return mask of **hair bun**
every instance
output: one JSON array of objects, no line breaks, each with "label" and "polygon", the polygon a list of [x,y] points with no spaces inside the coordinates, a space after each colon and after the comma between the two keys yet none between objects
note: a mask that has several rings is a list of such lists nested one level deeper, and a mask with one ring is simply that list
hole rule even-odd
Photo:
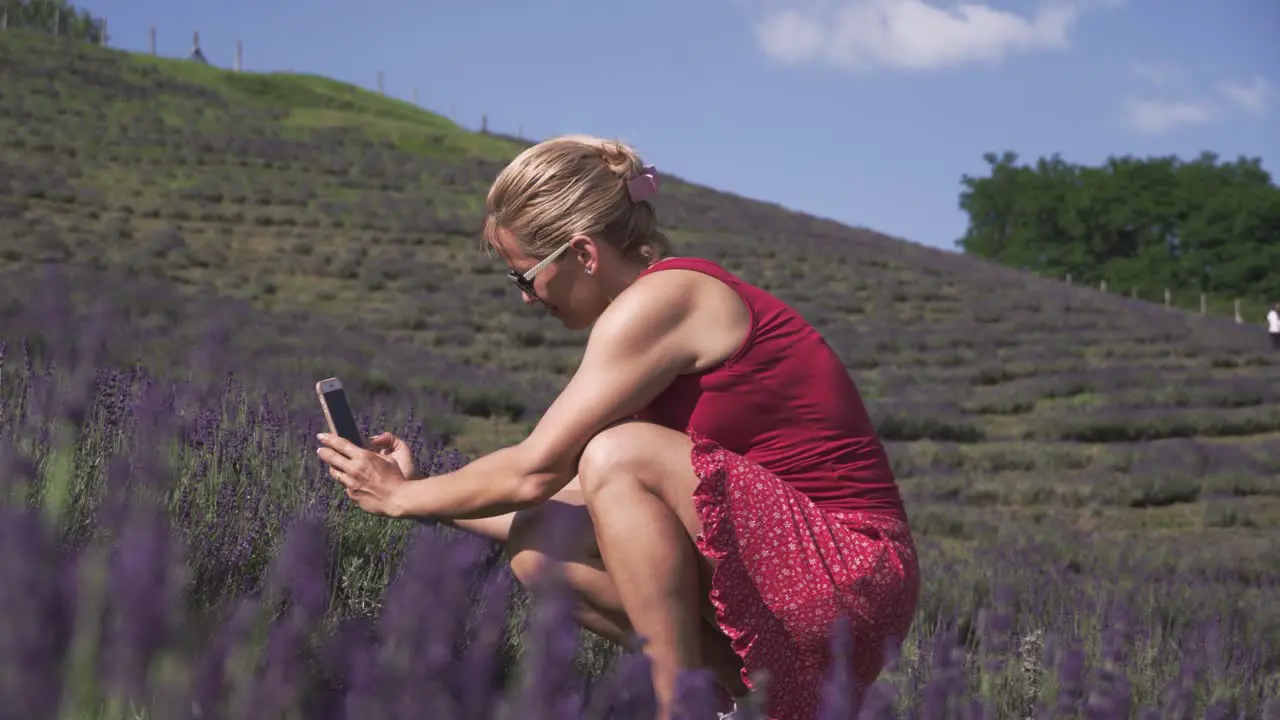
[{"label": "hair bun", "polygon": [[643,163],[635,150],[624,143],[616,140],[602,140],[599,149],[601,156],[610,172],[624,180],[629,179],[643,172]]}]

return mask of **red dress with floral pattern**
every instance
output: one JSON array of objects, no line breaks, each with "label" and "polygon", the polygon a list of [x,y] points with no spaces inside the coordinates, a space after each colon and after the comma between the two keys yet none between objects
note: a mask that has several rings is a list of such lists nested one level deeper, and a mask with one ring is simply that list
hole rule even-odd
[{"label": "red dress with floral pattern", "polygon": [[900,643],[910,627],[919,595],[919,568],[907,517],[887,456],[847,370],[822,337],[799,314],[771,294],[746,283],[711,261],[691,258],[669,258],[644,271],[694,270],[717,278],[736,291],[751,313],[751,331],[741,347],[720,366],[699,374],[680,376],[638,418],[688,433],[694,443],[690,461],[699,481],[693,499],[702,524],[697,549],[715,564],[710,595],[719,625],[743,662],[743,681],[751,688],[753,672],[768,671],[768,717],[774,720],[807,720],[817,713],[823,680],[830,669],[830,643],[835,621],[842,615],[850,621],[855,704],[881,671],[888,647]]}]

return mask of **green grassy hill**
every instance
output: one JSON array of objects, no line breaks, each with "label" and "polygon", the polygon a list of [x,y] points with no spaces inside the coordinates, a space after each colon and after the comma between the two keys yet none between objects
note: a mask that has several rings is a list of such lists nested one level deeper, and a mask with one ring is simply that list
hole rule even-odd
[{"label": "green grassy hill", "polygon": [[[354,385],[354,402],[433,403],[415,408],[451,444],[471,454],[517,439],[576,366],[584,339],[522,305],[498,261],[479,250],[480,211],[488,184],[520,143],[468,132],[419,108],[320,77],[235,73],[15,32],[0,33],[0,136],[0,337],[44,342],[96,332],[121,359],[183,376],[194,367],[233,368],[248,382],[290,394],[305,413],[313,380],[335,371]],[[1206,613],[1233,617],[1232,638],[1280,638],[1280,615],[1262,606],[1280,566],[1280,359],[1258,330],[1052,281],[673,179],[665,184],[659,214],[682,252],[714,259],[793,304],[823,332],[861,386],[895,463],[931,577],[922,606],[923,618],[971,616],[996,572],[1025,580],[1024,589],[1039,598],[1078,575],[1113,576],[1119,554],[1148,552],[1152,576],[1175,580],[1187,591],[1152,597],[1144,610],[1156,636]],[[1139,668],[1133,681],[1149,694],[1172,671],[1172,652]],[[1078,626],[1064,589],[1041,612],[1043,626]],[[129,322],[101,322],[103,298]],[[1035,564],[1010,564],[1023,551],[1037,554]]]}]

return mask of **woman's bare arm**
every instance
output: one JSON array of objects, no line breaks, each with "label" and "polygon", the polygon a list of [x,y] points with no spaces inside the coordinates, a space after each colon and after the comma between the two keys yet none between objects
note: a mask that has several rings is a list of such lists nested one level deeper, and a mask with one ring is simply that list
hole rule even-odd
[{"label": "woman's bare arm", "polygon": [[553,496],[574,477],[578,458],[591,438],[602,429],[641,410],[679,375],[691,371],[705,357],[706,333],[699,333],[697,303],[698,279],[674,270],[644,277],[625,292],[602,314],[591,332],[581,366],[526,440],[482,457],[456,471],[419,482],[405,483],[397,493],[395,516],[431,516],[462,519],[494,516],[536,505]]}]

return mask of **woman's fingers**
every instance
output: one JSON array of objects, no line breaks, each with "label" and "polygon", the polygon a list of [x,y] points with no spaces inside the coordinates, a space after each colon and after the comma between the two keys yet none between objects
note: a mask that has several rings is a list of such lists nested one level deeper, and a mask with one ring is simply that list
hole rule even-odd
[{"label": "woman's fingers", "polygon": [[317,454],[320,460],[334,468],[341,470],[349,470],[353,461],[348,457],[330,448],[323,447],[317,449]]},{"label": "woman's fingers", "polygon": [[325,433],[321,433],[316,436],[321,444],[346,457],[355,457],[362,450],[358,446],[342,437]]},{"label": "woman's fingers", "polygon": [[369,443],[372,448],[379,450],[389,450],[395,448],[396,437],[390,433],[384,433],[374,436],[369,439]]},{"label": "woman's fingers", "polygon": [[330,477],[344,485],[349,492],[357,488],[357,483],[347,474],[331,466],[329,470]]}]

